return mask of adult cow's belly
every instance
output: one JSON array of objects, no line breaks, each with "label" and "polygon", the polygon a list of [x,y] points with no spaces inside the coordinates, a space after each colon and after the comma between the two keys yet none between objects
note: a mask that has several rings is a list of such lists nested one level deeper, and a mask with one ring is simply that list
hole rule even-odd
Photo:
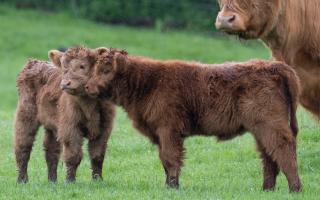
[{"label": "adult cow's belly", "polygon": [[320,118],[320,74],[314,73],[316,74],[308,75],[309,76],[300,75],[302,84],[302,90],[300,98],[300,101],[303,106],[314,114],[319,118]]},{"label": "adult cow's belly", "polygon": [[319,118],[320,118],[320,63],[317,62],[312,60],[308,57],[299,55],[301,56],[296,56],[296,59],[295,59],[293,64],[296,71],[301,81],[302,93],[301,91],[300,101],[303,106]]}]

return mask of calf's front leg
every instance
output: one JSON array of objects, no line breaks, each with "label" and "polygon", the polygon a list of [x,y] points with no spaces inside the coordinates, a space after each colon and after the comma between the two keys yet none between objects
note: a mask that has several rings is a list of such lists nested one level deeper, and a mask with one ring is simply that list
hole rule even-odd
[{"label": "calf's front leg", "polygon": [[83,154],[82,152],[82,148],[83,140],[82,133],[77,126],[73,126],[72,124],[69,124],[69,126],[61,126],[59,130],[58,131],[59,136],[59,140],[63,145],[63,155],[64,161],[66,165],[67,171],[66,181],[69,183],[70,182],[74,182],[76,179],[76,171],[82,159]]},{"label": "calf's front leg", "polygon": [[98,138],[91,140],[89,140],[88,147],[89,154],[91,162],[92,174],[92,179],[95,180],[102,180],[102,173],[103,163],[107,146],[107,142],[110,134],[111,132],[111,128],[110,130],[104,131]]},{"label": "calf's front leg", "polygon": [[157,134],[159,137],[160,148],[159,149],[159,156],[160,158],[166,173],[166,185],[171,188],[179,188],[179,177],[181,169],[181,167],[183,164],[184,149],[183,146],[183,140],[180,136],[180,135],[175,132],[172,131],[168,128],[161,128],[157,130]]}]

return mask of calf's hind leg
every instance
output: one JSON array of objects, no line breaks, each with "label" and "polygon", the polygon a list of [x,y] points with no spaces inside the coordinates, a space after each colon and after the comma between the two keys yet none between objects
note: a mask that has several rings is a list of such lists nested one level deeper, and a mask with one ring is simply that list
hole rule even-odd
[{"label": "calf's hind leg", "polygon": [[258,143],[257,146],[259,147],[257,147],[261,154],[260,156],[261,156],[263,167],[263,178],[264,176],[263,189],[265,191],[269,191],[274,190],[276,184],[276,180],[278,173],[279,175],[279,170],[278,166],[276,162],[272,160],[271,156],[268,155],[265,151],[261,144]]},{"label": "calf's hind leg", "polygon": [[[27,103],[23,104],[23,105],[19,103],[16,115],[15,126],[14,124],[15,130],[15,138],[14,136],[15,144],[15,152],[16,162],[18,170],[18,174],[17,181],[19,183],[24,183],[28,182],[28,175],[27,170],[28,164],[30,157],[30,155],[37,131],[39,127],[39,124],[36,117],[37,111],[36,104],[32,102]],[[26,102],[28,101],[23,101]]]},{"label": "calf's hind leg", "polygon": [[45,130],[45,136],[43,145],[44,147],[45,154],[45,158],[47,163],[48,175],[48,180],[51,182],[56,182],[57,178],[57,168],[59,160],[61,149],[60,143],[57,141],[57,137],[56,136],[53,132],[49,130]]},{"label": "calf's hind leg", "polygon": [[256,133],[254,134],[257,140],[265,150],[265,151],[277,164],[280,169],[285,175],[288,181],[289,189],[292,192],[300,192],[302,187],[298,173],[298,170],[296,154],[296,140],[293,133],[290,130],[288,126],[284,125],[271,124],[268,126],[259,126]]},{"label": "calf's hind leg", "polygon": [[[166,184],[169,183],[169,176],[168,171],[166,167],[162,161],[162,165],[165,173],[166,178],[165,182]],[[159,149],[158,148],[159,152],[159,156],[160,158],[161,146],[158,144],[157,144]]]},{"label": "calf's hind leg", "polygon": [[184,151],[183,144],[183,140],[180,136],[179,134],[169,131],[171,130],[166,128],[162,128],[157,130],[157,135],[159,136],[160,148],[159,156],[162,162],[164,168],[166,172],[166,185],[172,188],[178,188],[179,186],[179,177],[181,169],[183,162]]}]

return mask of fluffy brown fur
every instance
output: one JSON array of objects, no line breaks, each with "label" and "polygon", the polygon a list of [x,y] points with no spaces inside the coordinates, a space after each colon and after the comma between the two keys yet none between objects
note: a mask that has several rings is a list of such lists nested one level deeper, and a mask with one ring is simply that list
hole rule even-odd
[{"label": "fluffy brown fur", "polygon": [[291,191],[300,191],[301,185],[298,173],[296,155],[296,138],[297,130],[296,112],[299,90],[299,83],[295,72],[288,66],[279,62],[253,61],[242,63],[228,63],[220,65],[208,65],[194,62],[172,61],[159,61],[141,57],[128,56],[125,52],[116,50],[103,55],[95,67],[95,72],[87,85],[88,94],[105,98],[122,107],[128,114],[137,129],[159,147],[159,153],[166,175],[166,184],[172,187],[178,187],[180,170],[183,162],[184,151],[183,144],[184,139],[194,135],[215,136],[220,140],[228,140],[243,134],[247,131],[251,132],[256,141],[263,161],[264,180],[263,189],[268,190],[274,189],[279,169],[285,174]]},{"label": "fluffy brown fur", "polygon": [[27,169],[31,151],[36,134],[40,125],[44,125],[45,131],[44,146],[45,156],[48,168],[48,179],[51,181],[56,181],[57,175],[57,168],[60,152],[60,145],[56,138],[56,123],[58,120],[58,116],[56,111],[58,102],[61,95],[62,91],[58,89],[61,79],[61,71],[55,67],[51,63],[34,60],[27,63],[17,78],[17,85],[19,93],[19,99],[17,107],[15,126],[15,152],[18,171],[18,182],[27,182],[28,180]]},{"label": "fluffy brown fur", "polygon": [[[81,54],[81,61],[72,56],[73,63],[68,67],[64,64],[62,70],[54,66],[50,63],[36,60],[28,62],[18,77],[17,81],[19,92],[19,99],[15,124],[15,148],[16,160],[19,173],[18,178],[18,182],[28,182],[27,167],[32,147],[38,128],[42,125],[45,130],[44,148],[48,167],[48,177],[49,181],[56,181],[57,177],[57,166],[61,150],[61,144],[63,144],[64,150],[64,158],[67,168],[67,181],[75,181],[76,170],[81,160],[82,154],[81,146],[82,146],[83,137],[89,138],[88,148],[92,170],[92,179],[102,178],[102,167],[105,154],[107,140],[111,132],[114,115],[114,106],[108,102],[94,100],[85,95],[83,89],[91,69],[87,69],[76,70],[79,65],[83,63],[87,64],[89,59],[85,54]],[[61,66],[60,59],[67,65],[69,56],[80,48],[72,48],[65,53],[54,51],[50,51],[50,56],[56,66]],[[60,87],[65,91],[63,93]]]},{"label": "fluffy brown fur", "polygon": [[319,12],[320,8],[320,1],[316,0],[268,0],[264,1],[252,0],[219,0],[221,10],[216,21],[216,27],[229,33],[238,35],[245,39],[262,39],[271,50],[273,56],[276,60],[283,61],[294,67],[301,80],[302,90],[300,101],[303,106],[314,114],[320,120],[320,27],[320,16]]}]

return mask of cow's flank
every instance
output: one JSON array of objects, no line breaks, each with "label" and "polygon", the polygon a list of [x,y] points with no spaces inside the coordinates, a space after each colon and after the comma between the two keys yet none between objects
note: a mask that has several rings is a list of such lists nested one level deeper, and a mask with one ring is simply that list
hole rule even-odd
[{"label": "cow's flank", "polygon": [[316,0],[223,0],[219,0],[220,7],[221,9],[216,19],[216,25],[217,29],[224,31],[230,34],[234,34],[245,39],[262,39],[267,46],[271,49],[273,57],[277,60],[285,62],[294,68],[301,80],[302,90],[300,101],[302,105],[320,120],[320,27],[320,12],[320,1]]}]

